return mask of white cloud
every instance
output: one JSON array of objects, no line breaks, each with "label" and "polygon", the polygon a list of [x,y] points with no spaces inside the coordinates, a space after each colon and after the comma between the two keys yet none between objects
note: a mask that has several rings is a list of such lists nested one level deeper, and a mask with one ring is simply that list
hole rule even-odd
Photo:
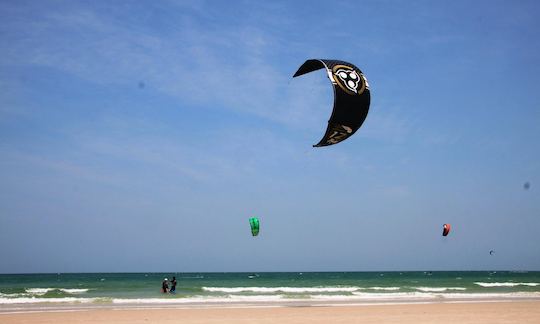
[{"label": "white cloud", "polygon": [[290,125],[298,126],[315,116],[325,116],[316,111],[318,101],[323,101],[328,94],[311,91],[306,95],[306,89],[295,85],[290,87],[292,71],[273,59],[272,53],[284,50],[278,38],[263,30],[263,26],[242,25],[209,27],[193,22],[191,18],[178,14],[178,29],[163,33],[140,29],[133,30],[133,25],[121,22],[118,17],[101,15],[87,8],[78,8],[59,12],[45,11],[40,23],[32,23],[29,17],[12,20],[8,30],[19,38],[10,47],[4,65],[32,65],[53,68],[99,84],[134,84],[140,80],[166,94],[177,97],[182,102],[212,107],[216,106]]}]

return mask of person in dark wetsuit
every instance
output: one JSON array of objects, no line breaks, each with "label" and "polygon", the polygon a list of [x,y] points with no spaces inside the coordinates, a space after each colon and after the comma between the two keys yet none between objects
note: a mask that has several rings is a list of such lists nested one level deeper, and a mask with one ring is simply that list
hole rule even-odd
[{"label": "person in dark wetsuit", "polygon": [[162,293],[167,293],[168,291],[168,280],[169,279],[165,278],[162,283]]},{"label": "person in dark wetsuit", "polygon": [[169,292],[171,293],[175,293],[176,289],[177,281],[176,282],[176,277],[173,276],[173,278],[171,282],[171,287]]}]

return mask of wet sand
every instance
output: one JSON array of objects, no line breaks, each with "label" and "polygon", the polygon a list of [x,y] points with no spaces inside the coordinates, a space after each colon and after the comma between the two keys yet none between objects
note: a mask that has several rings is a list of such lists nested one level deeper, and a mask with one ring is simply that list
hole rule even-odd
[{"label": "wet sand", "polygon": [[443,323],[540,323],[540,301],[523,301],[507,302],[476,302],[409,304],[390,304],[349,306],[315,306],[299,307],[277,306],[228,307],[194,308],[139,308],[89,309],[55,310],[23,310],[0,313],[0,323],[161,323],[267,323],[272,324],[281,323],[285,324],[300,323]]}]

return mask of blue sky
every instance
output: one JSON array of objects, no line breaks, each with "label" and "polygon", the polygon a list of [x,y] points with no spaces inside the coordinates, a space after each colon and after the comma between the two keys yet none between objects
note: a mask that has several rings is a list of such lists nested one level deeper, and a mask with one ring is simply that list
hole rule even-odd
[{"label": "blue sky", "polygon": [[[540,91],[540,4],[534,1],[231,1],[200,1],[0,1],[0,272],[187,271],[318,271],[540,269],[540,197]],[[293,80],[291,76],[304,61],[313,57],[350,61],[362,69],[371,85],[372,103],[366,122],[355,135],[340,144],[324,148],[311,148],[324,135],[334,95],[324,72],[318,71]],[[255,239],[250,236],[248,218],[254,215],[261,219],[261,235]],[[441,238],[442,223],[452,223],[450,237]]]}]

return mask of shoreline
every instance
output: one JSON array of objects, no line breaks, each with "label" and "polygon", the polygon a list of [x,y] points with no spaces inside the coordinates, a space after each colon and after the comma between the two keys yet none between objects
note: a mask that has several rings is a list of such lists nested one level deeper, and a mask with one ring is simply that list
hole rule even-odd
[{"label": "shoreline", "polygon": [[371,300],[301,300],[283,301],[249,302],[232,301],[224,303],[222,302],[216,302],[180,303],[176,302],[150,303],[139,302],[113,303],[92,302],[86,303],[63,303],[47,302],[20,304],[8,304],[0,305],[0,315],[13,314],[61,312],[79,312],[101,310],[170,310],[209,309],[240,309],[273,308],[346,307],[398,306],[417,305],[448,304],[483,304],[506,303],[538,303],[540,307],[540,298],[525,297],[523,298],[502,298],[447,298],[413,299],[401,300],[395,299],[379,300],[375,299]]},{"label": "shoreline", "polygon": [[29,310],[6,312],[0,312],[0,321],[12,323],[43,323],[47,324],[70,323],[156,323],[160,324],[181,322],[189,324],[202,323],[281,323],[285,324],[304,323],[403,323],[407,324],[418,323],[540,323],[540,300],[515,300],[511,301],[493,300],[489,301],[442,301],[388,304],[384,303],[360,305],[342,304],[318,305],[280,305],[228,306],[224,305],[202,308],[155,305],[149,308],[138,305],[134,308],[118,307],[104,308]]}]

